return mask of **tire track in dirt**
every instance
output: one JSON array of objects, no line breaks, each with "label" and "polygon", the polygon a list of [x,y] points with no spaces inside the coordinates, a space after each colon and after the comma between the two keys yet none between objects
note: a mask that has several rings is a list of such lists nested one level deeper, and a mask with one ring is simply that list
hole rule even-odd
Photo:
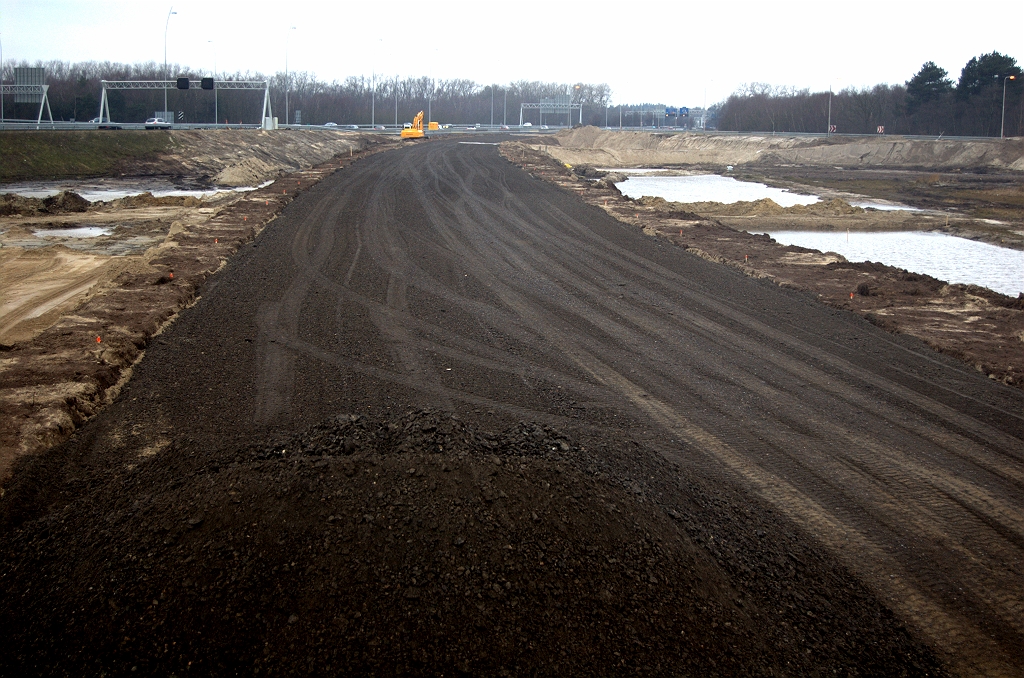
[{"label": "tire track in dirt", "polygon": [[[111,436],[129,439],[133,418],[188,432],[190,447],[269,440],[340,413],[439,405],[482,425],[527,420],[577,427],[618,445],[640,440],[682,466],[744,488],[823,545],[962,674],[1020,675],[1022,524],[1024,434],[1019,425],[1024,396],[879,329],[801,296],[715,265],[651,238],[508,164],[492,148],[433,141],[371,158],[314,186],[232,263],[222,287],[207,298],[175,333],[229,316],[234,321],[177,349],[171,383],[150,379],[131,391]],[[189,384],[202,385],[186,409],[166,395]],[[159,365],[160,347],[147,358]]]},{"label": "tire track in dirt", "polygon": [[[852,548],[860,556],[845,560],[938,646],[954,643],[953,655],[976,655],[961,667],[998,673],[1013,666],[999,646],[973,627],[971,616],[950,611],[930,590],[944,588],[940,580],[965,578],[973,590],[975,613],[983,610],[1007,625],[1009,636],[1021,636],[1019,595],[1012,592],[1012,576],[990,576],[986,566],[970,566],[982,554],[1007,564],[1019,558],[1021,527],[1017,504],[1007,492],[1020,485],[1019,438],[1008,435],[900,383],[846,359],[843,355],[803,341],[800,334],[763,323],[734,301],[724,302],[681,280],[672,291],[676,300],[665,298],[665,271],[625,251],[584,239],[585,226],[554,208],[545,218],[537,218],[546,206],[540,200],[523,207],[511,195],[500,196],[504,210],[523,209],[521,223],[501,224],[527,230],[530,223],[562,226],[571,236],[542,231],[530,241],[513,228],[495,231],[499,217],[493,194],[473,202],[473,173],[468,173],[459,184],[470,219],[492,235],[496,255],[490,261],[495,278],[516,280],[515,272],[549,276],[555,283],[543,289],[542,299],[503,290],[501,299],[599,381],[696,448],[713,451],[713,457],[759,489],[764,497],[829,544],[841,556]],[[652,357],[655,363],[667,356],[651,337],[672,345],[713,343],[712,359],[693,363],[694,369],[718,384],[726,382],[753,401],[745,407],[730,394],[715,404],[714,417],[730,414],[707,429],[679,415],[680,409],[696,409],[716,388],[680,408],[651,397],[658,379],[671,379],[671,371],[652,368],[617,371],[607,357],[625,349]],[[752,463],[745,448],[756,447],[735,415],[750,417],[765,402],[790,412],[806,400],[800,393],[779,388],[785,382],[815,389],[815,414],[801,413],[803,428],[815,432],[804,440],[818,449],[786,454],[791,463],[775,466]],[[626,303],[598,301],[600,289],[566,261],[570,248],[586,252],[607,278],[617,272],[651,286]],[[928,548],[958,562],[942,571],[924,568],[919,581],[912,560],[899,555],[893,545],[911,536],[933,544]],[[566,315],[603,329],[605,341],[560,331],[566,322],[549,322]],[[766,376],[751,370],[727,369],[737,361],[761,360],[784,373]],[[976,481],[961,479],[959,466],[974,460],[987,471]],[[845,425],[832,424],[836,411],[858,411],[861,421]],[[770,432],[768,444],[780,450],[795,431]],[[669,309],[687,328],[664,328],[662,309]],[[596,303],[588,307],[571,301],[576,294]],[[927,463],[913,460],[927,442]],[[1005,658],[984,660],[971,647],[987,649],[984,654]],[[1004,452],[1005,464],[992,459],[994,450]],[[985,484],[1002,480],[1002,487],[990,492]],[[831,533],[846,535],[841,541],[829,540]],[[869,430],[872,425],[897,432]],[[821,454],[824,461],[807,458]]]}]

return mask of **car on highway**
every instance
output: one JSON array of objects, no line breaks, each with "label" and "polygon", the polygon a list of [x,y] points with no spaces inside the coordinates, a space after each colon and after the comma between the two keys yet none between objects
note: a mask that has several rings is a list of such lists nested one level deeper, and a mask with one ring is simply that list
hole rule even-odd
[{"label": "car on highway", "polygon": [[540,129],[545,130],[549,129],[549,126],[545,125],[541,125],[540,128]]},{"label": "car on highway", "polygon": [[532,123],[530,122],[525,122],[520,126],[525,127],[532,127]]},{"label": "car on highway", "polygon": [[357,130],[359,129],[358,125],[352,124],[348,125],[345,125],[344,128],[350,130]]},{"label": "car on highway", "polygon": [[501,131],[502,130],[508,130],[511,128],[507,125],[504,124],[500,126]]},{"label": "car on highway", "polygon": [[336,127],[338,126],[337,123],[332,122],[328,122],[323,125],[326,127]]},{"label": "car on highway", "polygon": [[158,129],[171,129],[172,125],[163,118],[154,117],[146,120],[144,124],[145,129],[149,130]]}]

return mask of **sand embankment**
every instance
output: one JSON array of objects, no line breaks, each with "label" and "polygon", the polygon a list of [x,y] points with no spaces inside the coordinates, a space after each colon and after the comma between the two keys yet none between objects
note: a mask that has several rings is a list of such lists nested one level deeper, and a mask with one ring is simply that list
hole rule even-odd
[{"label": "sand embankment", "polygon": [[984,168],[1024,171],[1024,139],[945,140],[910,138],[895,136],[818,138],[773,136],[609,131],[593,127],[582,127],[542,138],[533,148],[546,151],[562,162],[610,167],[630,167],[646,165],[772,165],[787,164],[854,167],[955,169]]}]

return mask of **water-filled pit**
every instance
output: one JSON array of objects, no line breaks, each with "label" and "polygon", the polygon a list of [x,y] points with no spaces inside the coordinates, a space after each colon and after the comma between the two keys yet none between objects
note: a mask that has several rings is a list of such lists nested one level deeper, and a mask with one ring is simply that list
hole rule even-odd
[{"label": "water-filled pit", "polygon": [[[919,231],[887,232],[827,231],[769,231],[768,235],[784,245],[795,245],[824,252],[836,252],[850,261],[873,261],[927,275],[953,283],[976,284],[1013,297],[1024,290],[1024,252],[938,233]],[[661,176],[645,176],[654,170],[647,170],[616,184],[623,194],[633,198],[644,196],[660,197],[673,202],[717,202],[725,204],[769,198],[784,207],[819,202],[819,196],[799,194],[753,182],[745,182],[717,175]],[[882,210],[915,209],[902,205],[855,199],[849,203],[857,206]],[[608,170],[629,174],[638,170]]]},{"label": "water-filled pit", "polygon": [[102,178],[90,180],[65,180],[18,182],[0,186],[0,194],[12,194],[29,198],[45,198],[54,196],[63,191],[73,192],[90,202],[109,201],[131,196],[140,195],[147,192],[156,197],[181,196],[191,196],[201,199],[210,197],[221,192],[246,192],[269,185],[272,180],[256,186],[236,187],[217,187],[185,186],[177,185],[168,180],[156,178],[142,179],[135,178],[131,179]]}]

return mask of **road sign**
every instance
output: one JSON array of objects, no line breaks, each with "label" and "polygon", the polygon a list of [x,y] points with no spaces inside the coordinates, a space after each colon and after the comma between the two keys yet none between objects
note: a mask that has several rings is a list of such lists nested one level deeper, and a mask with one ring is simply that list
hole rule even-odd
[{"label": "road sign", "polygon": [[837,129],[837,126],[835,125],[830,125],[829,128],[829,133],[836,133]]},{"label": "road sign", "polygon": [[880,125],[880,126],[877,127],[877,134],[884,134],[885,128],[885,127]]}]

